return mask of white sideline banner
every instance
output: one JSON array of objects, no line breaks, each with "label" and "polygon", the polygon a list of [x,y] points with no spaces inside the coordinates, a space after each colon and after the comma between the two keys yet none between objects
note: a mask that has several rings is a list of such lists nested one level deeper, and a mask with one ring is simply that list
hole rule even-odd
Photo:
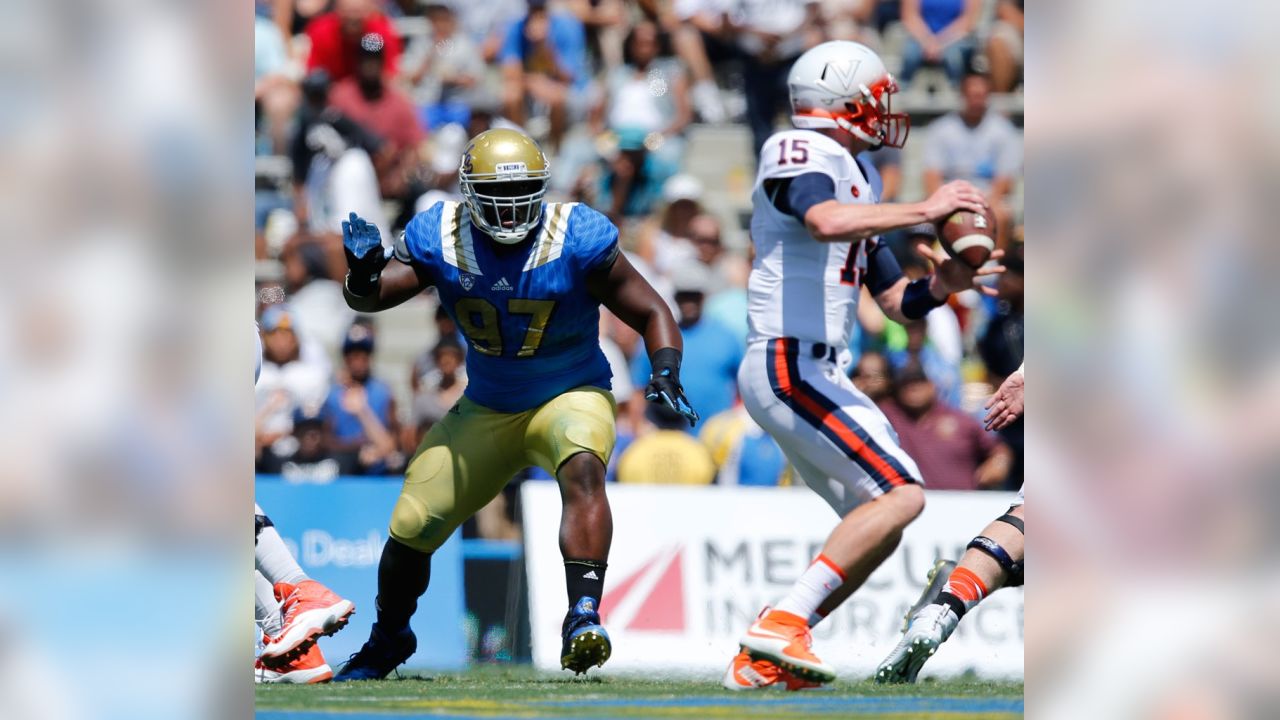
[{"label": "white sideline banner", "polygon": [[[736,641],[764,605],[776,603],[820,550],[838,517],[808,488],[630,486],[608,485],[614,532],[601,608],[614,648],[604,672],[721,673],[737,649]],[[815,652],[847,678],[869,677],[898,640],[903,616],[922,591],[928,571],[939,556],[958,560],[970,540],[1011,505],[1015,493],[928,491],[925,512],[908,528],[898,549],[847,602],[813,631]],[[560,631],[567,600],[558,536],[561,502],[558,486],[550,482],[527,482],[521,487],[534,664],[541,669],[559,670]],[[1023,589],[1001,589],[967,614],[953,636],[926,666],[922,676],[950,676],[969,671],[986,678],[1020,678],[1023,674]]]}]

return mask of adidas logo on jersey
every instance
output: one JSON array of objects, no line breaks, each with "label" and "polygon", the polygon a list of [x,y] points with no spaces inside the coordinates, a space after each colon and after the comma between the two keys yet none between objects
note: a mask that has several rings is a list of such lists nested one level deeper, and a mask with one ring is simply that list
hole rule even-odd
[{"label": "adidas logo on jersey", "polygon": [[512,291],[513,288],[504,276],[491,286],[491,291]]},{"label": "adidas logo on jersey", "polygon": [[595,580],[599,579],[597,574],[592,570],[582,576],[583,579],[590,579]]}]

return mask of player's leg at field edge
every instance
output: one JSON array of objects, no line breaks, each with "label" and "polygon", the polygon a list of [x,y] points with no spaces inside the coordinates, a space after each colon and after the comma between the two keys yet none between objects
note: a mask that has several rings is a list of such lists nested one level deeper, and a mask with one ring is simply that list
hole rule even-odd
[{"label": "player's leg at field edge", "polygon": [[416,611],[419,598],[425,593],[429,584],[432,553],[413,548],[394,537],[389,537],[384,546],[380,559],[377,578],[376,616],[379,627],[386,632],[396,632],[408,627],[411,618]]},{"label": "player's leg at field edge", "polygon": [[[599,458],[589,452],[581,452],[572,456],[561,465],[557,475],[563,506],[559,537],[560,548],[566,564],[566,577],[570,606],[583,596],[594,597],[598,603],[602,593],[605,567],[611,544],[613,529],[612,517],[605,490],[605,467]],[[596,572],[577,572],[584,564]]]},{"label": "player's leg at field edge", "polygon": [[259,505],[255,504],[255,568],[273,585],[281,582],[295,585],[309,578],[291,554],[271,521]]},{"label": "player's leg at field edge", "polygon": [[269,638],[277,636],[283,627],[284,621],[280,602],[275,598],[273,584],[259,571],[255,570],[255,619],[264,634]]},{"label": "player's leg at field edge", "polygon": [[860,505],[848,514],[831,533],[821,553],[845,571],[845,581],[822,602],[817,611],[818,618],[824,617],[834,610],[865,582],[869,575],[889,557],[899,544],[903,530],[923,511],[925,500],[922,488],[914,483],[897,487],[872,501]]},{"label": "player's leg at field edge", "polygon": [[[876,676],[877,682],[900,683],[914,683],[924,664],[949,637],[968,612],[988,595],[1009,581],[1009,575],[1016,570],[1019,574],[1024,554],[1024,543],[1022,529],[1024,508],[1020,505],[1009,509],[1008,514],[984,527],[981,544],[992,550],[994,555],[976,547],[970,547],[948,577],[945,584],[935,600],[912,614],[901,640],[879,667]],[[1007,561],[1008,568],[997,559],[996,555]]]},{"label": "player's leg at field edge", "polygon": [[[966,549],[956,569],[965,568],[977,576],[985,584],[987,596],[1003,585],[1008,580],[1008,574],[993,556],[975,548]],[[1015,562],[1021,562],[1025,554],[1025,536],[1018,529],[1002,521],[993,521],[981,531],[981,536],[989,538],[1005,550]],[[1024,504],[1011,508],[1008,514],[1024,520]]]}]

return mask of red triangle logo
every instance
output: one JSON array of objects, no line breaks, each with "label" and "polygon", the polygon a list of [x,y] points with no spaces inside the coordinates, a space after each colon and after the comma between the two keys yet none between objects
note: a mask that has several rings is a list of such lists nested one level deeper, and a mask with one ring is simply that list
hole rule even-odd
[{"label": "red triangle logo", "polygon": [[639,606],[625,624],[621,624],[618,628],[639,631],[677,632],[685,630],[683,574],[683,548],[678,548],[674,554],[669,554],[665,551],[659,552],[602,597],[602,619],[607,623],[613,610],[626,603],[629,597],[641,580],[651,579],[654,573],[661,573],[660,577],[649,587]]},{"label": "red triangle logo", "polygon": [[637,582],[645,576],[653,565],[661,558],[661,553],[647,560],[642,566],[611,589],[603,594],[600,602],[602,622],[608,623],[613,609],[627,597]]},{"label": "red triangle logo", "polygon": [[685,628],[682,559],[683,550],[679,550],[667,566],[661,577],[641,606],[629,625],[629,629],[655,631],[681,631]]}]

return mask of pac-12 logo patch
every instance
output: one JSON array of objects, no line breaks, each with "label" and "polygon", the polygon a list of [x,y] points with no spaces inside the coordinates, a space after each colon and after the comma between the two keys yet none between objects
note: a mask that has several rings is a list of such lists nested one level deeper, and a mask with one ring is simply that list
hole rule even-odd
[{"label": "pac-12 logo patch", "polygon": [[462,286],[464,290],[469,291],[473,288],[475,280],[474,276],[468,273],[460,273],[459,280],[460,285]]}]

